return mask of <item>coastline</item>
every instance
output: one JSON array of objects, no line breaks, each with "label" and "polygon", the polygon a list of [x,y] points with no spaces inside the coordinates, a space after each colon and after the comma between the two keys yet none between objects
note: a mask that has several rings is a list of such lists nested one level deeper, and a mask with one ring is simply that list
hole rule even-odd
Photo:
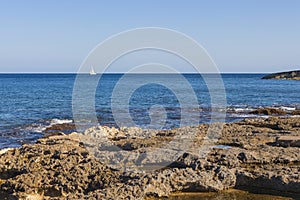
[{"label": "coastline", "polygon": [[[168,197],[177,192],[211,192],[226,191],[230,189],[239,189],[247,191],[255,191],[267,194],[275,190],[283,196],[294,198],[300,198],[300,188],[299,167],[300,159],[298,142],[294,143],[289,140],[280,141],[280,137],[289,136],[296,140],[300,137],[300,117],[276,117],[248,119],[239,122],[223,124],[223,130],[222,135],[205,158],[197,155],[197,147],[201,146],[208,126],[204,124],[170,130],[143,130],[135,127],[125,128],[94,127],[87,130],[82,134],[75,133],[50,136],[39,139],[36,144],[26,144],[19,148],[11,149],[0,155],[0,169],[1,173],[0,184],[1,191],[18,198],[23,198],[32,195],[54,199],[63,199],[67,197],[71,199],[90,198],[138,199],[146,197]],[[161,148],[176,136],[187,132],[195,132],[195,137],[192,147],[185,152],[170,165],[147,172],[122,170],[122,166],[130,162],[135,162],[139,159],[141,166],[151,165],[151,159],[140,159],[141,152],[154,148]],[[91,150],[86,149],[88,141],[84,137],[92,135],[97,138],[109,138],[99,146],[102,154],[95,157]],[[115,156],[115,145],[122,150],[122,159]],[[161,163],[168,160],[166,152],[162,151],[160,159]],[[110,161],[104,164],[102,159]],[[118,165],[112,164],[118,162]]]},{"label": "coastline", "polygon": [[274,73],[266,75],[263,77],[261,78],[264,79],[268,79],[285,80],[298,80],[299,82],[300,78],[300,70],[295,70],[291,71],[288,71],[284,72]]}]

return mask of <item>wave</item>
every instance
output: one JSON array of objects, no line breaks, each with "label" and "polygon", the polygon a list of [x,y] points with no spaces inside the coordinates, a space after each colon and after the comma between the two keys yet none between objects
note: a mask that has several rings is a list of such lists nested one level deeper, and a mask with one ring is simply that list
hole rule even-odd
[{"label": "wave", "polygon": [[291,115],[293,116],[288,116],[292,118],[296,118],[300,117],[300,115]]},{"label": "wave", "polygon": [[280,106],[279,108],[285,111],[292,111],[296,110],[296,107],[290,107],[284,106]]},{"label": "wave", "polygon": [[58,124],[62,124],[71,123],[73,122],[73,120],[67,119],[52,119],[50,125],[50,126]]},{"label": "wave", "polygon": [[226,117],[231,118],[237,119],[252,118],[268,118],[272,116],[264,115],[249,114],[239,113],[241,114],[237,113],[232,113],[234,114],[230,114],[230,115]]},{"label": "wave", "polygon": [[[28,132],[42,133],[43,132],[46,130],[47,126],[40,124],[32,124],[28,126],[26,126],[25,131]],[[20,131],[22,131],[21,129]]]},{"label": "wave", "polygon": [[299,105],[288,105],[290,106],[282,105],[264,106],[255,106],[249,107],[251,106],[244,107],[236,106],[232,105],[227,107],[227,112],[232,113],[248,113],[257,109],[269,108],[280,109],[287,112],[287,113],[300,109]]},{"label": "wave", "polygon": [[233,111],[238,112],[249,112],[255,110],[254,108],[233,108]]}]

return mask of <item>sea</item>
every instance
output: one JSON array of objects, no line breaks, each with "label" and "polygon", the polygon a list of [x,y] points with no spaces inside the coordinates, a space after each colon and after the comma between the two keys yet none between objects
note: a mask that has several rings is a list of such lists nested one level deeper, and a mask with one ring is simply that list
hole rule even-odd
[{"label": "sea", "polygon": [[[43,136],[46,128],[57,124],[74,123],[74,90],[78,74],[0,74],[0,148],[18,147],[25,143],[31,143]],[[165,130],[181,126],[182,108],[180,97],[190,98],[191,94],[197,98],[199,117],[193,115],[195,107],[191,105],[191,110],[186,109],[185,112],[191,112],[190,118],[185,114],[185,125],[193,125],[201,123],[209,123],[211,119],[213,102],[208,84],[200,74],[182,74],[188,84],[184,84],[171,74],[133,74],[125,81],[121,82],[122,93],[126,93],[126,88],[132,88],[138,80],[140,86],[132,91],[129,99],[120,99],[118,105],[128,105],[129,116],[136,126],[148,129],[152,119],[150,115],[151,109],[156,108],[160,112],[163,108],[165,119],[161,128]],[[226,98],[226,115],[224,121],[233,122],[253,117],[268,117],[266,116],[256,116],[248,113],[256,108],[269,107],[280,108],[287,111],[292,111],[300,108],[300,81],[278,80],[266,80],[260,79],[266,74],[221,74],[221,79],[225,89],[218,92]],[[125,74],[104,74],[93,76],[86,75],[86,80],[84,84],[87,90],[94,90],[94,108],[99,125],[112,126],[121,126],[115,121],[116,116],[122,116],[123,109],[112,108],[113,96],[117,98],[118,94],[115,90]],[[93,82],[99,79],[99,81],[94,89],[89,87],[89,80]],[[194,102],[193,99],[185,99],[184,102]],[[84,101],[81,109],[85,110]],[[162,79],[165,85],[159,84]],[[86,120],[87,127],[91,124]],[[215,82],[209,81],[210,86]],[[184,107],[190,107],[188,103]],[[192,87],[193,93],[189,92]]]}]

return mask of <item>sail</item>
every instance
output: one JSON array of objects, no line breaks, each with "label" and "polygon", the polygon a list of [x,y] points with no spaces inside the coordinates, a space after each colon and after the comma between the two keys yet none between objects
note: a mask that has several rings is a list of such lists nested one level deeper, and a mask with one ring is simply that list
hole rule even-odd
[{"label": "sail", "polygon": [[96,75],[96,73],[93,68],[92,66],[90,70],[90,75]]}]

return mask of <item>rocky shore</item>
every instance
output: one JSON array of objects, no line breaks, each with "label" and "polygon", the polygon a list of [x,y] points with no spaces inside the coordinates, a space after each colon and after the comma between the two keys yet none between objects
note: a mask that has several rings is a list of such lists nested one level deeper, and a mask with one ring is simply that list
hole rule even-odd
[{"label": "rocky shore", "polygon": [[270,74],[263,77],[262,79],[275,79],[292,80],[300,80],[300,70],[293,70],[295,71],[283,72]]},{"label": "rocky shore", "polygon": [[[131,128],[92,127],[83,133],[74,132],[66,135],[58,132],[38,140],[37,144],[25,145],[19,148],[0,151],[0,193],[1,199],[138,199],[166,197],[179,192],[215,192],[236,189],[272,194],[276,193],[296,199],[300,199],[300,117],[277,117],[246,119],[240,122],[224,124],[218,123],[216,127],[222,127],[222,133],[213,145],[209,146],[206,154],[201,154],[206,142],[209,126],[205,124],[169,130],[143,130],[135,127]],[[173,162],[169,162],[173,151],[179,148],[176,143],[178,135],[183,136],[193,132],[193,138],[187,137],[184,141],[192,141],[191,145],[178,155]],[[172,148],[166,148],[171,143]],[[156,152],[152,154],[148,152]]]}]

